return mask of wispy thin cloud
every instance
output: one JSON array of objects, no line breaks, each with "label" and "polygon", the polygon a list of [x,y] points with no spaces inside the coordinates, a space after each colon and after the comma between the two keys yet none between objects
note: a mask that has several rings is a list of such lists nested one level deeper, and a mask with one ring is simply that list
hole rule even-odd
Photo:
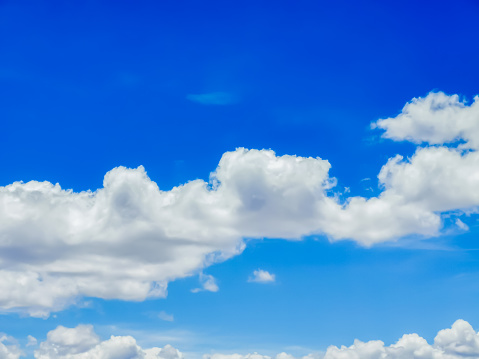
[{"label": "wispy thin cloud", "polygon": [[195,288],[191,290],[192,293],[196,293],[204,291],[217,292],[219,289],[218,284],[217,286],[216,279],[211,275],[206,275],[200,272],[199,279],[202,286],[201,288]]},{"label": "wispy thin cloud", "polygon": [[37,339],[34,337],[30,335],[27,336],[28,341],[26,345],[27,347],[32,346],[36,346],[37,344]]},{"label": "wispy thin cloud", "polygon": [[469,227],[463,222],[459,219],[456,219],[456,222],[455,222],[458,228],[462,229],[460,230],[468,231],[469,229]]},{"label": "wispy thin cloud", "polygon": [[158,318],[165,321],[172,322],[174,321],[174,316],[171,314],[166,313],[165,311],[161,311],[158,315]]}]

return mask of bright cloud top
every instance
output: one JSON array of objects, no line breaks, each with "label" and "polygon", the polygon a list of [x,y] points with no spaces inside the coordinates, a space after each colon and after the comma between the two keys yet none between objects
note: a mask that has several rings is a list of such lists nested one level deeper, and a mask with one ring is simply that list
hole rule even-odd
[{"label": "bright cloud top", "polygon": [[[455,359],[479,357],[479,336],[468,322],[459,319],[450,328],[439,331],[432,345],[418,334],[405,334],[394,344],[387,346],[380,340],[365,342],[355,340],[353,345],[340,347],[330,346],[324,354],[312,353],[300,359]],[[74,328],[68,328],[61,326],[47,333],[47,340],[39,344],[34,353],[35,359],[94,359],[98,358],[111,359],[161,359],[184,359],[183,354],[177,349],[168,344],[162,348],[156,347],[147,349],[141,348],[132,336],[112,336],[107,340],[102,341],[94,331],[92,325],[79,325]],[[217,353],[203,355],[203,359],[272,359],[271,357],[256,353],[243,355],[239,354],[226,354]],[[17,345],[6,346],[2,343],[6,337],[0,337],[0,359],[17,359],[24,354]],[[276,355],[275,359],[297,359],[291,355],[284,352]]]},{"label": "bright cloud top", "polygon": [[385,130],[383,137],[392,139],[398,141],[406,140],[415,143],[426,143],[436,145],[440,145],[461,140],[466,141],[462,148],[479,149],[479,96],[476,96],[472,105],[468,106],[465,102],[460,100],[458,95],[449,96],[441,92],[436,93],[430,93],[426,98],[415,98],[409,103],[405,105],[402,111],[397,117],[379,120],[372,126]]},{"label": "bright cloud top", "polygon": [[[46,316],[50,311],[61,310],[83,296],[139,301],[150,298],[167,296],[167,282],[201,272],[203,268],[241,253],[244,248],[243,238],[274,238],[297,239],[313,234],[326,234],[331,240],[352,239],[365,246],[409,235],[435,236],[441,233],[441,212],[465,209],[474,212],[479,204],[479,152],[474,149],[479,141],[479,106],[459,103],[456,96],[447,96],[441,93],[432,93],[423,99],[415,99],[395,118],[377,121],[377,126],[384,129],[386,137],[438,144],[460,138],[466,142],[460,148],[437,146],[419,148],[411,158],[406,160],[399,156],[389,159],[378,175],[379,183],[384,189],[377,198],[352,197],[342,204],[333,191],[336,179],[329,177],[330,164],[327,160],[294,156],[277,156],[272,150],[248,150],[241,148],[223,155],[209,182],[194,180],[164,192],[147,175],[143,167],[132,169],[118,167],[106,173],[102,189],[77,193],[46,182],[17,182],[0,188],[0,308],[6,311],[22,311],[34,316]],[[215,279],[203,274],[201,290],[218,291]],[[445,137],[444,122],[456,131],[454,137]],[[472,150],[463,151],[464,145]]]},{"label": "bright cloud top", "polygon": [[[377,340],[366,342],[355,340],[353,345],[348,347],[342,346],[339,348],[335,346],[330,346],[324,355],[316,353],[311,353],[301,359],[450,359],[471,358],[479,356],[479,334],[475,332],[470,324],[462,320],[458,320],[453,324],[452,328],[441,330],[434,339],[434,344],[430,345],[425,339],[416,334],[407,334],[402,337],[394,344],[387,346],[381,341]],[[255,353],[244,355],[237,354],[227,355],[221,354],[205,355],[203,359],[271,359],[273,358]],[[281,353],[276,355],[275,359],[296,359],[287,353]]]},{"label": "bright cloud top", "polygon": [[157,348],[143,349],[137,345],[136,340],[130,336],[111,336],[109,340],[101,341],[94,331],[92,326],[88,325],[80,325],[75,328],[68,328],[60,326],[48,333],[46,342],[40,343],[39,347],[34,353],[35,359],[94,359],[98,358],[113,359],[183,359],[183,354],[168,344],[162,348]]},{"label": "bright cloud top", "polygon": [[270,283],[275,282],[275,275],[270,273],[267,271],[260,269],[254,271],[252,275],[248,280],[249,282],[264,283]]},{"label": "bright cloud top", "polygon": [[9,337],[4,334],[0,333],[0,359],[17,359],[24,354],[17,344],[13,338]]}]

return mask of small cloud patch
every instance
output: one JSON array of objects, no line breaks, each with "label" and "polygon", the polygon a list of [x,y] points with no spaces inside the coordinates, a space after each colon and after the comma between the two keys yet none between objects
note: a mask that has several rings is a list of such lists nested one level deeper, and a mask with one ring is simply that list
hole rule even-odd
[{"label": "small cloud patch", "polygon": [[469,230],[469,227],[463,222],[459,219],[456,219],[456,223],[457,227],[458,227],[462,230],[467,231]]},{"label": "small cloud patch", "polygon": [[203,291],[217,292],[219,289],[218,284],[217,286],[216,279],[211,275],[206,275],[200,272],[199,279],[202,286],[201,288],[195,288],[190,291],[193,293],[197,293]]},{"label": "small cloud patch", "polygon": [[172,322],[174,321],[174,316],[171,314],[166,313],[165,311],[161,311],[158,315],[158,318],[165,321]]},{"label": "small cloud patch", "polygon": [[28,341],[26,345],[27,347],[32,346],[36,346],[37,344],[37,339],[34,337],[30,335],[29,334],[27,338],[28,340]]},{"label": "small cloud patch", "polygon": [[275,275],[270,273],[269,272],[264,270],[258,269],[259,270],[255,270],[248,280],[248,282],[263,283],[270,283],[275,282]]}]

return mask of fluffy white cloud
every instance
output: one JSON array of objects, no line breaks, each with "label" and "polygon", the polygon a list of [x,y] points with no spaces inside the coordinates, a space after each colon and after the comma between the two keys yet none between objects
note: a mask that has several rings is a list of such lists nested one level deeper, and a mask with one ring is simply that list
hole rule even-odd
[{"label": "fluffy white cloud", "polygon": [[[352,346],[331,346],[323,353],[311,353],[300,359],[452,359],[479,358],[479,335],[467,321],[457,320],[450,328],[439,331],[431,345],[425,339],[416,334],[405,334],[394,344],[387,346],[380,340],[373,340],[366,343],[356,339]],[[147,349],[141,348],[132,336],[112,336],[107,340],[101,340],[94,331],[92,325],[79,325],[74,328],[67,328],[60,326],[48,333],[47,338],[34,353],[35,359],[165,359],[183,359],[183,354],[177,349],[168,344],[162,348],[156,347]],[[7,338],[4,334],[0,339],[0,359],[17,359],[23,354],[17,345],[5,345],[4,342],[14,342],[13,338]],[[226,354],[216,353],[203,355],[203,359],[272,359],[273,357],[256,353],[248,354]],[[295,359],[295,357],[287,353],[281,352],[273,359]]]},{"label": "fluffy white cloud", "polygon": [[347,205],[340,207],[335,203],[322,216],[322,229],[336,239],[354,238],[365,244],[370,244],[411,234],[420,234],[426,236],[438,235],[442,225],[441,212],[465,209],[474,212],[479,204],[479,152],[474,151],[464,152],[454,148],[438,147],[419,148],[410,159],[404,160],[401,155],[393,158],[382,168],[378,177],[380,185],[385,189],[380,196],[368,199],[361,197],[351,197]]},{"label": "fluffy white cloud", "polygon": [[[383,166],[378,176],[380,186],[384,189],[380,195],[372,198],[356,197],[349,198],[346,205],[340,207],[335,203],[322,212],[321,227],[324,232],[334,239],[353,238],[364,244],[369,245],[381,241],[399,238],[406,235],[417,234],[428,237],[439,235],[442,226],[441,213],[459,210],[476,211],[479,204],[479,152],[477,151],[479,143],[479,102],[477,97],[472,105],[468,106],[456,95],[448,96],[443,93],[431,93],[424,98],[415,99],[406,105],[401,113],[396,117],[377,121],[373,126],[385,130],[384,137],[396,140],[407,140],[416,143],[426,142],[435,146],[419,147],[411,158],[405,159],[399,155],[392,158]],[[447,144],[456,141],[463,141],[455,146],[437,146],[439,144]],[[460,219],[456,225],[463,230],[468,228]]]},{"label": "fluffy white cloud", "polygon": [[416,334],[408,334],[399,339],[397,343],[386,347],[382,341],[370,341],[366,343],[356,340],[352,346],[348,347],[343,346],[340,348],[333,346],[329,347],[323,359],[433,359],[448,359],[475,358],[479,357],[479,334],[475,332],[470,324],[462,320],[457,320],[450,329],[441,330],[436,337],[433,345],[428,344],[426,340]]},{"label": "fluffy white cloud", "polygon": [[270,273],[267,271],[260,269],[254,271],[252,275],[248,280],[249,282],[264,283],[270,283],[275,281],[275,275]]},{"label": "fluffy white cloud", "polygon": [[470,324],[463,320],[458,320],[453,324],[452,328],[441,330],[435,338],[435,346],[442,349],[446,353],[450,355],[475,357],[479,357],[479,333],[476,333]]},{"label": "fluffy white cloud", "polygon": [[93,326],[89,325],[80,325],[75,328],[68,328],[61,326],[58,327],[54,330],[48,332],[46,341],[41,343],[39,348],[36,352],[35,356],[38,358],[66,357],[84,353],[97,346],[100,342],[99,337],[94,333]]},{"label": "fluffy white cloud", "polygon": [[[296,238],[312,232],[317,227],[315,217],[318,203],[329,200],[324,191],[332,186],[328,177],[329,163],[325,160],[292,156],[276,157],[273,151],[238,150],[224,154],[209,184],[201,180],[192,181],[168,191],[161,191],[155,183],[149,179],[142,167],[136,169],[116,168],[106,174],[103,188],[96,191],[76,193],[47,182],[14,183],[0,189],[0,309],[23,311],[35,316],[47,315],[49,311],[62,309],[80,296],[134,300],[165,296],[168,281],[193,274],[214,262],[224,260],[241,252],[244,248],[243,237],[273,237]],[[213,278],[205,275],[202,280],[204,289],[214,291],[218,289]]]},{"label": "fluffy white cloud", "polygon": [[[432,346],[425,339],[416,334],[407,334],[402,337],[394,344],[387,346],[380,340],[375,340],[367,342],[355,340],[353,345],[348,347],[344,346],[338,347],[334,346],[330,346],[324,354],[313,353],[301,358],[304,359],[416,359],[454,359],[475,358],[479,358],[479,334],[474,331],[470,324],[463,320],[459,320],[454,323],[450,329],[441,330],[437,335]],[[236,354],[216,354],[210,355],[204,355],[204,359],[271,359],[271,356],[264,356],[256,353],[244,355]],[[275,359],[294,359],[294,357],[286,353],[281,353],[276,355]]]},{"label": "fluffy white cloud", "polygon": [[[342,204],[332,191],[336,180],[329,176],[330,163],[324,159],[292,156],[276,156],[273,151],[239,149],[224,154],[209,181],[195,180],[163,192],[147,175],[143,167],[132,169],[118,167],[106,173],[102,189],[77,193],[46,182],[15,183],[0,188],[0,309],[4,311],[22,311],[34,316],[46,316],[51,311],[60,310],[84,296],[142,301],[146,298],[167,296],[167,282],[198,273],[211,264],[241,253],[244,248],[243,238],[275,238],[298,239],[311,234],[324,234],[333,240],[352,239],[366,245],[410,235],[437,236],[442,228],[441,213],[460,210],[475,211],[479,203],[479,152],[474,149],[479,141],[479,122],[477,101],[470,107],[459,101],[458,97],[432,93],[424,99],[414,99],[397,117],[378,121],[376,126],[385,130],[386,137],[434,144],[462,139],[470,150],[441,146],[419,148],[409,160],[398,156],[388,160],[377,177],[384,191],[376,198],[352,197]],[[217,291],[218,287],[213,277],[201,275],[202,290]],[[458,226],[463,229],[468,228],[459,221]],[[455,135],[447,136],[452,127]]]},{"label": "fluffy white cloud", "polygon": [[170,345],[166,345],[162,348],[157,348],[145,349],[145,359],[156,359],[154,358],[163,359],[183,359],[183,354],[177,349]]},{"label": "fluffy white cloud", "polygon": [[24,355],[23,353],[13,338],[9,337],[4,334],[0,333],[0,359],[18,359],[19,357]]},{"label": "fluffy white cloud", "polygon": [[74,328],[67,328],[60,326],[48,333],[46,341],[41,343],[38,350],[34,351],[35,359],[156,359],[183,359],[182,353],[168,344],[163,348],[157,348],[143,349],[137,345],[136,340],[130,336],[111,336],[109,340],[101,341],[94,331],[92,326],[88,325],[80,325]]},{"label": "fluffy white cloud", "polygon": [[385,130],[383,137],[395,140],[405,140],[417,143],[426,143],[438,145],[454,142],[460,140],[466,143],[461,147],[466,148],[479,149],[479,96],[476,96],[473,103],[469,107],[465,102],[460,100],[458,95],[449,96],[441,92],[432,92],[424,98],[415,98],[405,106],[400,114],[393,118],[382,119],[373,124],[373,126]]}]

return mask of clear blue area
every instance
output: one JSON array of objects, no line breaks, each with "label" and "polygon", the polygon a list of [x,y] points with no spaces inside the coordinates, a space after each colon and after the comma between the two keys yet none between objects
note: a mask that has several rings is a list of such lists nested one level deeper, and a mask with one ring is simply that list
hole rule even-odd
[{"label": "clear blue area", "polygon": [[[471,1],[228,1],[12,1],[0,1],[0,186],[16,181],[47,180],[77,191],[102,187],[104,173],[118,165],[133,167],[142,165],[163,190],[196,178],[207,179],[223,153],[237,147],[270,148],[278,153],[325,158],[332,164],[331,175],[338,178],[338,188],[350,187],[353,195],[369,196],[378,192],[376,177],[382,165],[394,154],[411,155],[414,145],[383,140],[368,125],[375,120],[396,115],[408,100],[435,90],[460,94],[470,100],[479,92],[479,2]],[[74,326],[80,323],[93,323],[101,335],[121,334],[108,326],[117,325],[127,335],[129,329],[153,332],[189,331],[197,337],[174,345],[183,351],[236,350],[269,350],[275,353],[294,345],[319,350],[331,344],[352,344],[353,339],[381,339],[390,344],[406,332],[416,332],[428,339],[460,317],[478,327],[479,274],[478,229],[474,219],[469,220],[470,232],[422,242],[420,248],[411,248],[405,242],[366,249],[349,242],[330,244],[325,238],[310,238],[299,243],[270,239],[252,241],[243,254],[206,270],[219,279],[220,292],[191,294],[190,289],[198,285],[196,277],[170,283],[168,299],[134,303],[90,299],[90,308],[72,308],[46,320],[7,315],[0,318],[0,330],[20,338],[30,334],[40,338],[58,325]],[[264,285],[247,282],[248,276],[259,267],[277,275],[277,283]],[[153,314],[163,310],[176,318],[173,322],[162,321]]]}]

